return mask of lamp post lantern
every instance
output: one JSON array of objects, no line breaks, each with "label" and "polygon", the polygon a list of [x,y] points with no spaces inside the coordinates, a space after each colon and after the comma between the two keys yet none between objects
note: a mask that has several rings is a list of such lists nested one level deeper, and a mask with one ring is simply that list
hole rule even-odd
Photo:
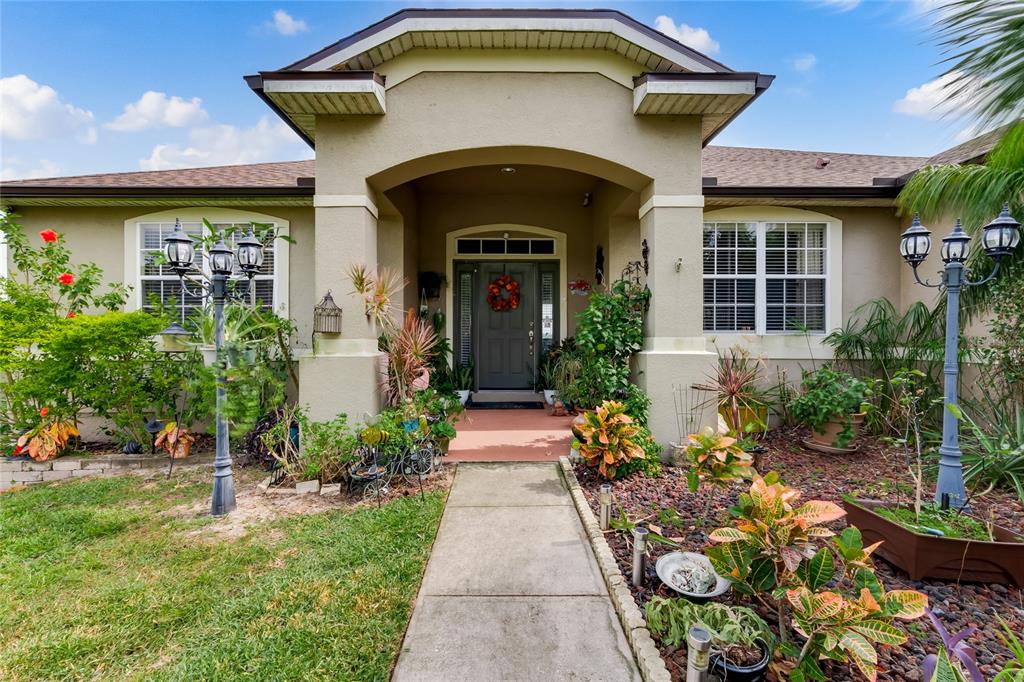
[{"label": "lamp post lantern", "polygon": [[[208,262],[211,277],[209,283],[189,277],[197,272],[193,262],[195,251],[193,239],[183,231],[180,222],[176,220],[173,232],[164,241],[164,255],[166,264],[179,278],[181,298],[181,314],[184,321],[185,293],[200,298],[209,296],[213,302],[215,327],[214,342],[217,353],[215,418],[216,449],[211,507],[211,516],[222,516],[235,509],[235,493],[227,421],[224,415],[227,381],[221,352],[224,340],[224,304],[229,299],[245,300],[252,285],[252,279],[258,272],[263,262],[263,245],[255,238],[251,227],[245,236],[236,241],[237,253],[220,240],[208,251]],[[236,260],[242,273],[246,278],[246,288],[239,292],[229,290],[228,284]],[[187,287],[186,278],[196,288],[191,290]],[[182,327],[176,322],[170,327]]]},{"label": "lamp post lantern", "polygon": [[963,229],[958,218],[951,233],[942,239],[940,254],[944,264],[941,283],[935,284],[920,279],[917,268],[927,257],[931,247],[930,231],[922,225],[916,213],[910,227],[901,235],[900,252],[904,260],[912,267],[915,279],[922,286],[944,289],[947,297],[944,363],[943,368],[944,382],[942,443],[939,450],[940,460],[935,502],[941,505],[945,499],[950,506],[959,509],[967,505],[959,441],[959,420],[947,406],[958,404],[958,356],[960,291],[964,287],[977,286],[988,282],[997,275],[1002,258],[1011,253],[1020,241],[1019,224],[1009,213],[1009,204],[1005,203],[999,216],[983,228],[982,245],[987,255],[994,260],[994,267],[988,276],[976,281],[967,280],[963,266],[968,257],[970,237]]}]

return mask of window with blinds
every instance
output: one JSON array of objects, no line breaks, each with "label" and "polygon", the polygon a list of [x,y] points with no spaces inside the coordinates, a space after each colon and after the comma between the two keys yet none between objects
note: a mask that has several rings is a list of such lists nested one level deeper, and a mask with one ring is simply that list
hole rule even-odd
[{"label": "window with blinds", "polygon": [[[139,233],[140,265],[139,288],[142,308],[148,310],[153,309],[154,301],[158,301],[169,309],[180,313],[182,305],[181,290],[178,278],[170,269],[156,262],[156,256],[163,250],[163,240],[173,231],[174,223],[139,223]],[[276,303],[276,257],[277,241],[264,247],[264,260],[259,273],[254,277],[250,291],[251,303],[272,311]],[[194,264],[204,276],[208,271],[202,247],[197,242]],[[182,222],[184,232],[194,237],[201,236],[204,228],[201,222]],[[184,300],[185,313],[188,314],[203,304],[201,298],[189,295],[187,291]],[[235,225],[224,223],[213,223],[214,229],[220,232]],[[236,262],[232,277],[241,280],[242,276]],[[230,246],[234,247],[234,242],[238,235],[233,235],[226,240]]]},{"label": "window with blinds", "polygon": [[818,222],[709,222],[704,224],[703,255],[704,279],[704,332],[763,334],[809,331],[823,333],[826,325],[827,224]]}]

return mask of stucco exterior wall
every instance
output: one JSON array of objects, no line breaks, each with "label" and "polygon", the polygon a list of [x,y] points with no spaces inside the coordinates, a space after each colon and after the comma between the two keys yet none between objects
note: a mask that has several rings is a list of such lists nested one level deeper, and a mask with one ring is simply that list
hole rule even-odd
[{"label": "stucco exterior wall", "polygon": [[[37,233],[45,229],[53,229],[62,234],[71,251],[75,263],[94,262],[103,270],[105,282],[134,282],[136,273],[125,271],[125,221],[159,211],[168,211],[167,207],[124,206],[120,207],[67,207],[15,206],[19,221],[30,238],[38,242]],[[288,309],[298,328],[293,343],[298,347],[309,347],[312,329],[312,309],[318,299],[314,289],[313,247],[314,241],[313,208],[267,206],[263,207],[248,206],[233,209],[242,212],[252,212],[273,216],[289,222],[290,236],[295,242],[289,245]],[[204,209],[191,207],[184,202],[179,209],[203,215]],[[10,272],[14,274],[13,263],[9,263]]]}]

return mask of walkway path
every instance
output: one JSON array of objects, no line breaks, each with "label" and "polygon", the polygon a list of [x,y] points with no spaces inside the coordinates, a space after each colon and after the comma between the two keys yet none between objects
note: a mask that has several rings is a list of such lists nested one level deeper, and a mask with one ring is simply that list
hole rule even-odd
[{"label": "walkway path", "polygon": [[398,682],[424,681],[637,680],[641,679],[603,582],[601,573],[556,463],[464,463],[459,466],[393,679]]},{"label": "walkway path", "polygon": [[498,461],[545,461],[557,463],[559,457],[568,454],[572,439],[570,428],[573,417],[553,417],[544,409],[470,409],[462,413],[456,426],[458,435],[451,443],[447,461],[493,462]]}]

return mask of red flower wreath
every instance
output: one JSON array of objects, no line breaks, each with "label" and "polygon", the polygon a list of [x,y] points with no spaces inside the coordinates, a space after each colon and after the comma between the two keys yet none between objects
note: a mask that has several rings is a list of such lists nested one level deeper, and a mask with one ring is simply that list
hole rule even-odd
[{"label": "red flower wreath", "polygon": [[[519,307],[520,301],[520,285],[509,274],[503,274],[488,285],[487,297],[487,301],[493,311],[499,312],[509,310],[515,310]],[[504,292],[508,292],[508,297],[504,297]]]}]

